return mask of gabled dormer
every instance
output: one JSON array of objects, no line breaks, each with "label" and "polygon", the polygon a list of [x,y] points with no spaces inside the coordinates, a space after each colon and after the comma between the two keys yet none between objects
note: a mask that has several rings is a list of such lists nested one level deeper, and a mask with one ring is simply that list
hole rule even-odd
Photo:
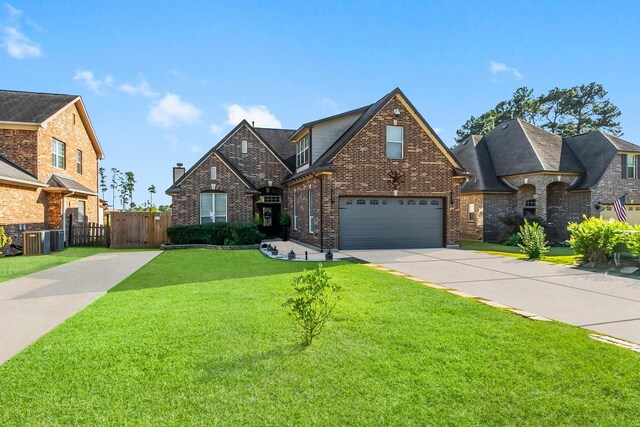
[{"label": "gabled dormer", "polygon": [[306,170],[318,160],[362,115],[370,106],[360,108],[304,124],[291,136],[290,141],[296,144],[296,172],[300,172]]}]

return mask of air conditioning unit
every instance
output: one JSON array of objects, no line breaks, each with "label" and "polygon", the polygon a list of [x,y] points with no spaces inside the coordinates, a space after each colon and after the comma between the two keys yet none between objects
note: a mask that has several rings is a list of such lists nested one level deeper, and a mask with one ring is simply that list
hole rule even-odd
[{"label": "air conditioning unit", "polygon": [[23,255],[32,255],[49,254],[51,251],[51,246],[50,233],[47,231],[35,231],[31,232],[23,232]]},{"label": "air conditioning unit", "polygon": [[51,252],[56,252],[61,251],[65,249],[65,237],[64,230],[49,230],[51,248]]}]

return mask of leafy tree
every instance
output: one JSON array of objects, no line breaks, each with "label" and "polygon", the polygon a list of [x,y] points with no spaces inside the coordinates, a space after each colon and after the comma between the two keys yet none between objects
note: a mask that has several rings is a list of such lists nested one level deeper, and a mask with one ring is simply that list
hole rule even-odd
[{"label": "leafy tree", "polygon": [[535,97],[532,89],[525,87],[520,88],[515,91],[511,99],[499,102],[494,108],[477,117],[471,116],[456,133],[456,141],[461,142],[469,136],[474,134],[483,135],[487,133],[500,123],[513,118],[520,118],[532,124],[540,126],[553,133],[563,136],[567,136],[597,130],[602,130],[615,135],[622,135],[622,130],[620,124],[617,120],[621,114],[619,108],[606,99],[607,94],[602,85],[594,82],[584,85],[576,86],[568,89],[554,88],[546,94]]},{"label": "leafy tree", "polygon": [[116,191],[119,187],[119,184],[120,172],[117,168],[113,167],[115,168],[111,168],[112,174],[110,187],[112,190],[112,197],[113,199],[112,204],[112,208],[115,209]]},{"label": "leafy tree", "polygon": [[105,195],[105,193],[108,189],[106,182],[105,168],[100,166],[99,170],[100,184],[100,189],[102,193],[102,199],[104,199]]},{"label": "leafy tree", "polygon": [[136,181],[134,177],[134,173],[132,172],[125,172],[125,187],[126,191],[128,194],[128,199],[133,202],[133,194],[135,187]]},{"label": "leafy tree", "polygon": [[150,205],[153,205],[153,194],[156,194],[156,190],[155,185],[151,185],[148,189],[148,191],[150,195]]},{"label": "leafy tree", "polygon": [[118,182],[118,186],[120,194],[119,198],[121,205],[122,210],[125,210],[126,206],[130,200],[129,197],[128,185],[127,182],[126,175],[120,173]]},{"label": "leafy tree", "polygon": [[169,205],[160,205],[159,207],[158,205],[158,210],[163,213],[167,212],[171,210],[171,206]]}]

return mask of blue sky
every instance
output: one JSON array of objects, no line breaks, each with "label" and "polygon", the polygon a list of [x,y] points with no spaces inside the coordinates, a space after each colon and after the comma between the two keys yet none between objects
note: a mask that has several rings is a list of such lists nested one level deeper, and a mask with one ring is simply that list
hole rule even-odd
[{"label": "blue sky", "polygon": [[613,102],[621,108],[624,138],[640,144],[640,16],[637,2],[557,1],[497,2],[407,2],[223,2],[13,1],[0,6],[0,89],[81,94],[107,157],[102,166],[135,172],[138,182],[134,199],[138,203],[148,200],[147,187],[153,183],[159,190],[153,201],[170,203],[164,191],[171,183],[171,168],[177,161],[192,165],[243,117],[259,126],[297,128],[301,123],[372,103],[398,85],[447,144],[452,145],[455,131],[469,116],[483,113],[524,85],[539,92],[596,81],[603,84]]}]

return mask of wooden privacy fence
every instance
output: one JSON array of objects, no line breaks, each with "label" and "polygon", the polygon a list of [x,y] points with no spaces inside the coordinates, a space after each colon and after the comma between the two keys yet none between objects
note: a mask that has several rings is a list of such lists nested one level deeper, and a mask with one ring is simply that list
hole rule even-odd
[{"label": "wooden privacy fence", "polygon": [[110,230],[110,248],[145,248],[158,247],[164,243],[168,243],[167,228],[171,226],[171,213],[147,212],[111,212],[106,217],[106,222]]},{"label": "wooden privacy fence", "polygon": [[70,223],[69,228],[69,246],[109,246],[109,230],[106,226],[95,223]]}]

